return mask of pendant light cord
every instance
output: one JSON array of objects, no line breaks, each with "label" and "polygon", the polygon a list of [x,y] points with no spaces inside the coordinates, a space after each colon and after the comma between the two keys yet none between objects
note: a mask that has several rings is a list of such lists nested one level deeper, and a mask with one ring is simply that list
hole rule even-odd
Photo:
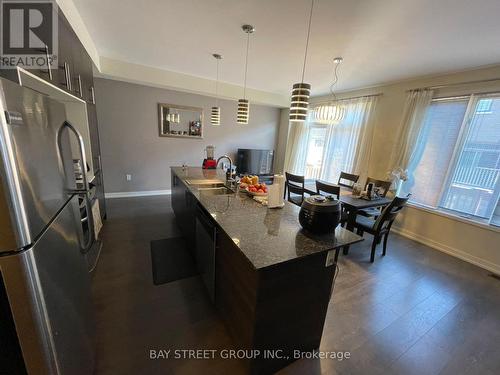
[{"label": "pendant light cord", "polygon": [[216,107],[218,107],[218,90],[219,72],[219,59],[215,59],[217,60],[216,63]]},{"label": "pendant light cord", "polygon": [[336,63],[335,65],[334,72],[334,79],[331,85],[330,86],[330,92],[333,97],[333,101],[337,101],[337,99],[336,95],[333,90],[333,88],[338,81],[338,76],[337,71],[339,67],[340,64]]},{"label": "pendant light cord", "polygon": [[247,32],[247,37],[246,56],[245,66],[244,83],[244,92],[243,99],[246,99],[246,92],[247,74],[248,61],[249,45],[249,40],[250,34],[251,33]]},{"label": "pendant light cord", "polygon": [[310,34],[311,24],[313,12],[314,4],[314,0],[311,0],[311,6],[309,20],[308,27],[308,31],[307,35],[305,52],[304,59],[302,74],[302,78],[301,82],[304,82],[305,70],[307,57],[309,40]]}]

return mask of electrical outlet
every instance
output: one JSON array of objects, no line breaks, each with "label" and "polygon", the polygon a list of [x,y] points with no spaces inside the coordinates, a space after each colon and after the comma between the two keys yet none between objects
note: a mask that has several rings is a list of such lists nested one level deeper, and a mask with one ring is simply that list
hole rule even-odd
[{"label": "electrical outlet", "polygon": [[335,261],[335,256],[336,250],[330,250],[327,254],[326,260],[325,267],[328,267],[334,265]]},{"label": "electrical outlet", "polygon": [[126,174],[126,179],[127,181],[131,181],[132,179],[132,175],[130,174]]}]

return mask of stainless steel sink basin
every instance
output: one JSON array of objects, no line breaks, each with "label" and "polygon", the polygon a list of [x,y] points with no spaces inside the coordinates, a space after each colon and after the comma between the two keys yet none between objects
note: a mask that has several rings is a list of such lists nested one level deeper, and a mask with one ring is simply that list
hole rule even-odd
[{"label": "stainless steel sink basin", "polygon": [[200,185],[192,184],[191,186],[197,187],[199,189],[197,190],[208,189],[215,189],[226,188],[225,184],[223,183],[214,183],[212,184],[206,184]]},{"label": "stainless steel sink basin", "polygon": [[223,187],[224,185],[224,181],[216,179],[189,179],[185,180],[188,185],[204,186],[213,187]]},{"label": "stainless steel sink basin", "polygon": [[198,188],[198,190],[201,194],[214,195],[227,195],[234,194],[235,192],[225,186],[220,186],[222,187],[202,187]]}]

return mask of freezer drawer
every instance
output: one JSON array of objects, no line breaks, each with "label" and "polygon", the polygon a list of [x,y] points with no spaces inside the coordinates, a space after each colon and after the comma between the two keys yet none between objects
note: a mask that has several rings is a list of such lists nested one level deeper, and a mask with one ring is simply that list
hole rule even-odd
[{"label": "freezer drawer", "polygon": [[0,269],[16,329],[19,343],[28,373],[37,374],[92,374],[94,366],[93,322],[90,289],[90,281],[85,259],[81,251],[79,235],[79,216],[78,199],[75,195],[65,206],[32,248],[14,255],[0,257]]}]

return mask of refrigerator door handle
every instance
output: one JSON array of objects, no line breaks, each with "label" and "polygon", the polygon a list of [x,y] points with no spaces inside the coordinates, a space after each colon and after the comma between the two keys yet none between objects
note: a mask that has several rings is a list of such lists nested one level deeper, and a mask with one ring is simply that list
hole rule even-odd
[{"label": "refrigerator door handle", "polygon": [[59,156],[64,164],[62,153],[62,147],[61,143],[62,137],[62,133],[66,128],[74,134],[77,140],[82,171],[82,175],[83,189],[68,189],[68,194],[77,194],[84,200],[89,234],[85,240],[85,238],[82,224],[80,220],[80,228],[83,240],[80,244],[82,252],[85,253],[90,249],[94,241],[94,226],[91,203],[89,196],[89,186],[86,173],[87,171],[87,166],[84,141],[83,138],[77,129],[67,121],[65,121],[58,130],[57,137],[57,142],[59,150]]},{"label": "refrigerator door handle", "polygon": [[[90,201],[88,191],[80,195],[84,201],[87,219],[86,221],[88,226],[88,235],[86,239],[80,245],[82,253],[87,253],[93,245],[94,241],[94,225],[91,201]],[[83,234],[83,222],[80,222],[82,226],[81,230]]]},{"label": "refrigerator door handle", "polygon": [[82,170],[82,175],[83,189],[75,189],[68,191],[71,193],[81,193],[82,190],[86,192],[89,190],[89,186],[87,178],[87,163],[85,151],[85,147],[82,135],[79,132],[74,126],[67,121],[64,122],[59,129],[57,135],[57,142],[59,150],[59,156],[61,160],[63,159],[62,154],[62,147],[61,143],[62,137],[62,133],[66,127],[68,129],[73,133],[77,139],[78,146],[81,166]]}]

